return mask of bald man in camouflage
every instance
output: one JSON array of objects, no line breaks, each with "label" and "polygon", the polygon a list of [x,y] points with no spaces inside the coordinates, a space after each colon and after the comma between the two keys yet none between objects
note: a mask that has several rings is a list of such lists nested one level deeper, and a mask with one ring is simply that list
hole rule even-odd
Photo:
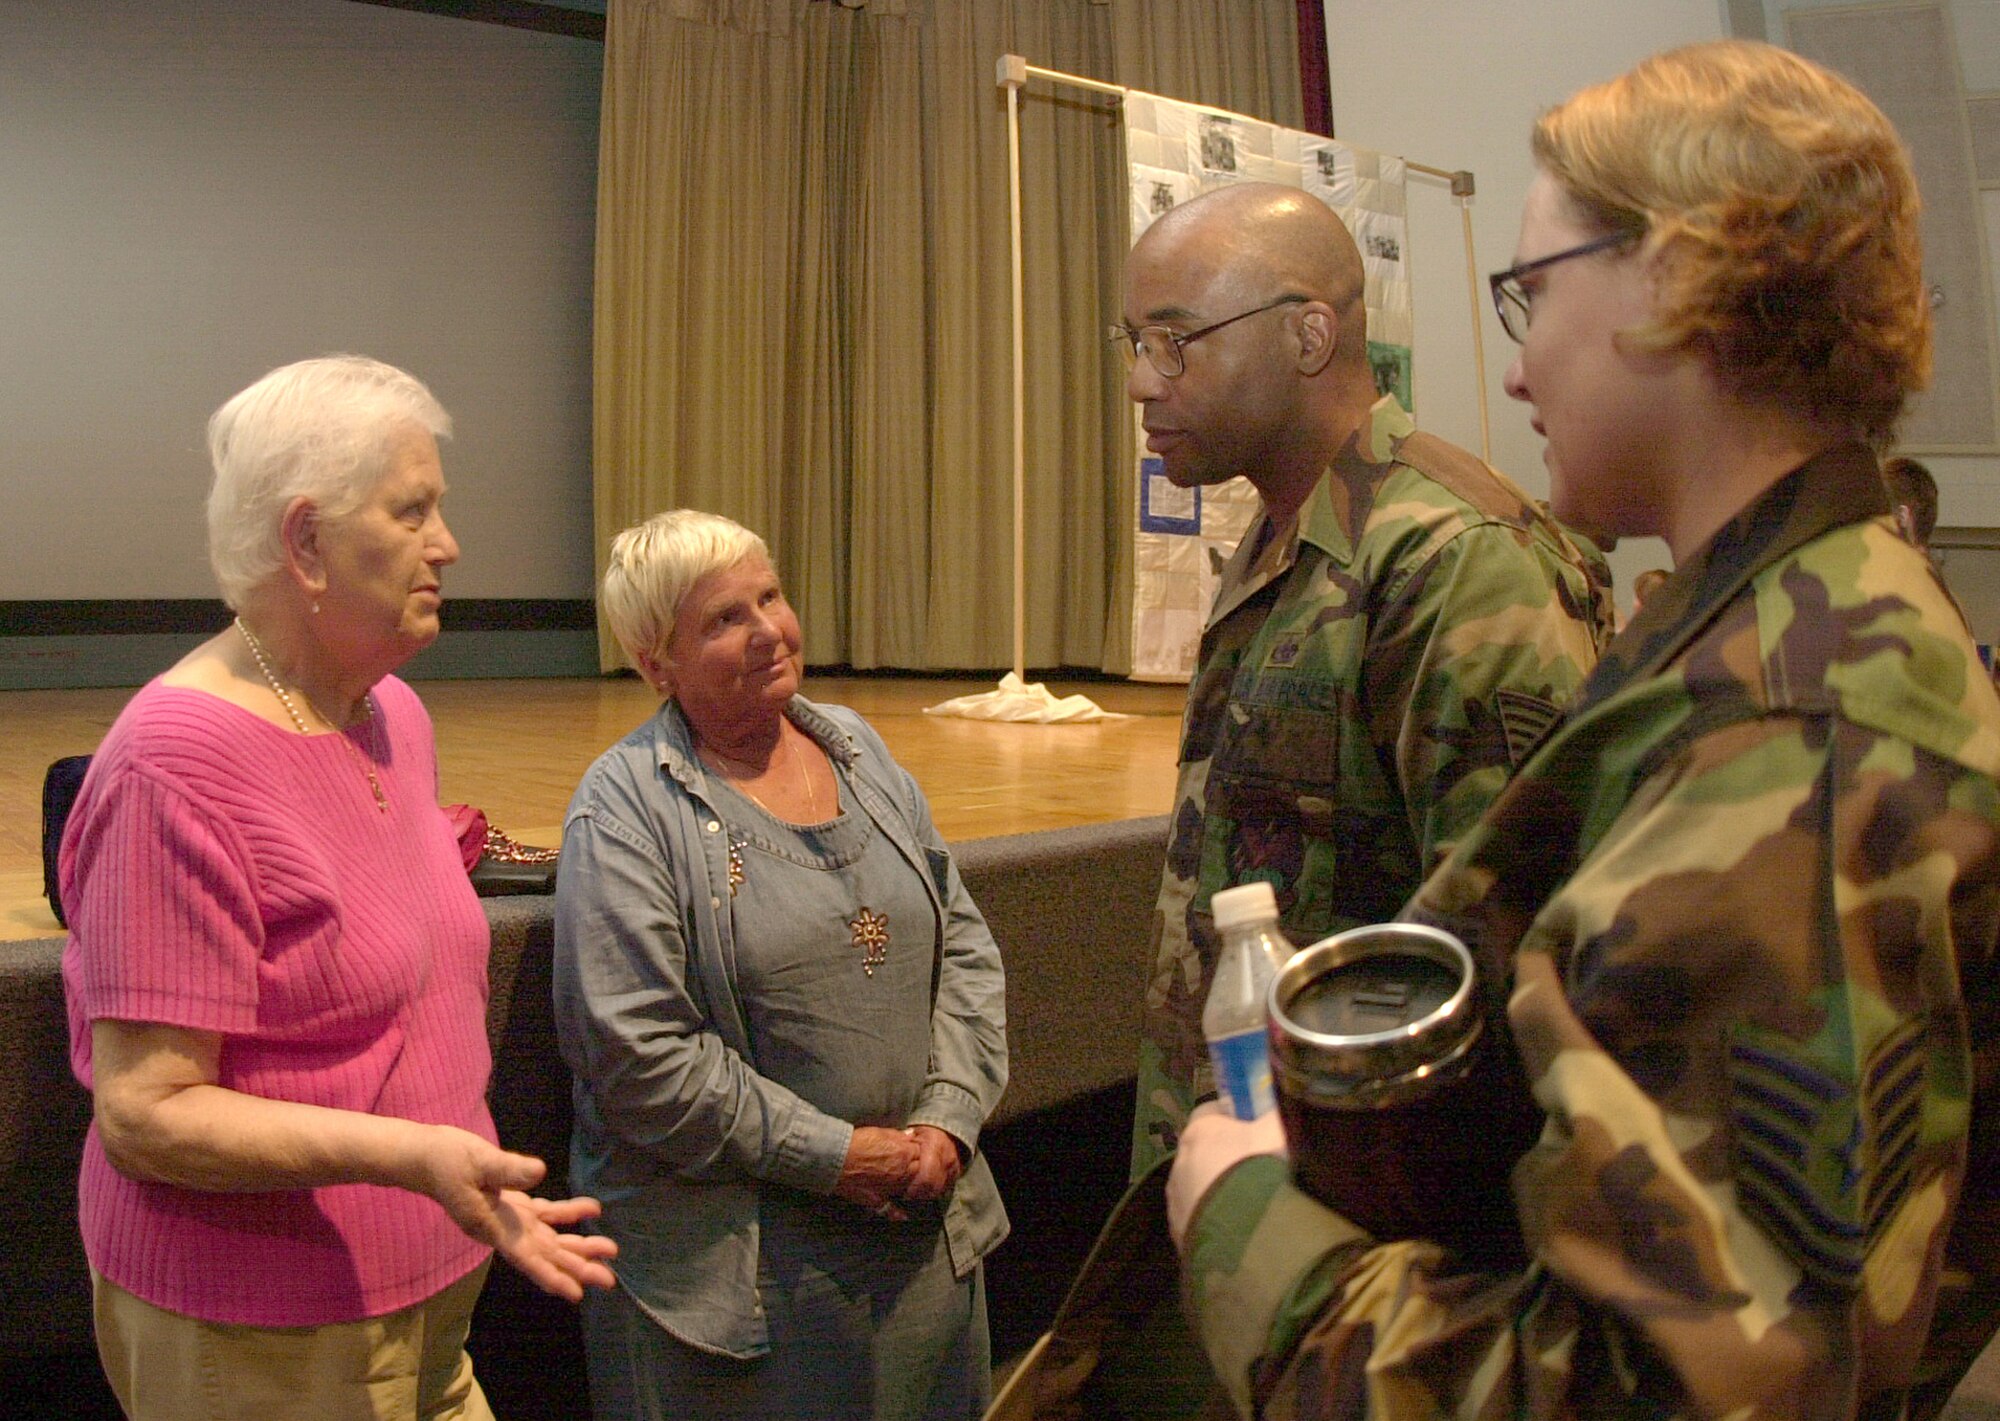
[{"label": "bald man in camouflage", "polygon": [[1473,455],[1418,431],[1393,397],[1379,396],[1367,357],[1362,259],[1343,223],[1322,203],[1292,188],[1241,183],[1172,208],[1147,230],[1129,256],[1123,339],[1149,448],[1181,488],[1248,478],[1264,508],[1223,571],[1186,709],[1175,810],[1155,927],[1157,957],[1146,995],[1132,1159],[1135,1178],[1171,1150],[1193,1102],[1214,1090],[1199,1021],[1219,947],[1208,905],[1216,890],[1259,879],[1273,883],[1286,934],[1298,945],[1354,925],[1391,918],[1492,797],[1596,662],[1598,607],[1578,549],[1522,491]]}]

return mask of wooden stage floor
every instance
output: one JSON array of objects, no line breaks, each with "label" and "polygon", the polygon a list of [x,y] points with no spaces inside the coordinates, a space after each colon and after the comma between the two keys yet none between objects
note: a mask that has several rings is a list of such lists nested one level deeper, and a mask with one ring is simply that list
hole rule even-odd
[{"label": "wooden stage floor", "polygon": [[[1186,688],[1132,683],[1049,683],[1055,693],[1082,692],[1102,707],[1132,718],[1077,725],[1022,725],[925,716],[923,706],[993,688],[990,680],[808,676],[806,695],[851,706],[866,716],[929,795],[935,818],[947,841],[1164,813],[1171,807],[1177,734]],[[554,845],[571,789],[595,756],[651,714],[657,705],[651,690],[633,677],[599,679],[434,681],[415,683],[436,724],[444,801],[476,804],[499,826],[525,842]],[[0,692],[0,921],[0,942],[60,933],[42,895],[39,833],[41,780],[51,760],[93,750],[133,689]]]}]

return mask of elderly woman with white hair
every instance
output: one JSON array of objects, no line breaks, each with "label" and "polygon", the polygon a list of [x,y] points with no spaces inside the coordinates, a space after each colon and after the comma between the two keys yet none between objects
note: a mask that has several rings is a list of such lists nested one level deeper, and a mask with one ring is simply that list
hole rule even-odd
[{"label": "elderly woman with white hair", "polygon": [[439,507],[445,488],[436,444],[450,420],[422,383],[378,361],[334,356],[277,369],[223,405],[208,427],[215,477],[208,510],[213,568],[236,620],[134,695],[96,753],[66,831],[60,867],[72,934],[64,956],[73,1067],[95,1102],[78,1189],[102,1364],[129,1418],[491,1418],[464,1350],[473,1305],[494,1249],[540,1286],[568,1299],[611,1284],[609,1239],[560,1231],[596,1213],[595,1201],[531,1199],[543,1163],[499,1148],[484,1096],[491,1065],[485,1025],[488,930],[437,796],[431,726],[414,693],[390,673],[438,635],[441,573],[459,554]]},{"label": "elderly woman with white hair", "polygon": [[556,906],[555,1001],[562,1049],[577,1078],[573,1185],[603,1199],[601,1227],[620,1244],[619,1290],[587,1299],[583,1319],[596,1418],[968,1418],[984,1411],[990,1374],[981,1259],[1005,1236],[1006,1219],[978,1137],[1005,1084],[1004,986],[997,948],[933,826],[923,794],[858,714],[801,697],[801,631],[760,538],[730,520],[686,509],[659,515],[614,540],[601,594],[604,618],[634,664],[665,700],[659,712],[594,763],[568,809]]}]

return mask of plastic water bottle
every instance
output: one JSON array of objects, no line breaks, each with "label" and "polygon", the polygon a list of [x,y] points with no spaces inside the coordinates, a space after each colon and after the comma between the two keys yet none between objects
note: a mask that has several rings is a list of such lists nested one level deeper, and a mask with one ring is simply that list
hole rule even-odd
[{"label": "plastic water bottle", "polygon": [[1276,1107],[1268,1053],[1266,1000],[1270,982],[1293,951],[1278,929],[1278,910],[1271,884],[1258,881],[1216,892],[1210,900],[1214,921],[1221,938],[1220,953],[1202,1019],[1220,1097],[1237,1119],[1253,1119]]}]

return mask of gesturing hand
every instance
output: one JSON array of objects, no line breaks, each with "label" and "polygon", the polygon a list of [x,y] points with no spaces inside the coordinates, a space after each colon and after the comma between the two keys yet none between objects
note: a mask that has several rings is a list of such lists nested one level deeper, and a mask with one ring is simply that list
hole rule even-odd
[{"label": "gesturing hand", "polygon": [[932,1125],[918,1125],[905,1128],[904,1133],[917,1144],[919,1151],[918,1167],[903,1196],[911,1200],[938,1199],[948,1192],[962,1173],[963,1165],[958,1141],[944,1130]]},{"label": "gesturing hand", "polygon": [[541,1200],[524,1193],[542,1179],[547,1169],[540,1159],[503,1150],[470,1132],[439,1125],[420,1161],[421,1191],[436,1199],[465,1234],[491,1247],[541,1289],[573,1302],[581,1299],[583,1286],[610,1288],[616,1279],[603,1261],[616,1255],[616,1242],[600,1236],[559,1232],[557,1228],[595,1217],[601,1210],[595,1199]]},{"label": "gesturing hand", "polygon": [[893,1202],[904,1194],[920,1165],[920,1147],[902,1131],[881,1126],[856,1126],[835,1192],[837,1196],[898,1222],[908,1216]]},{"label": "gesturing hand", "polygon": [[610,1289],[617,1281],[606,1261],[616,1256],[617,1244],[609,1237],[563,1231],[561,1227],[599,1216],[602,1208],[596,1199],[587,1197],[547,1200],[509,1189],[500,1192],[492,1213],[502,1235],[492,1242],[501,1256],[543,1290],[572,1302],[580,1301],[585,1286]]}]

